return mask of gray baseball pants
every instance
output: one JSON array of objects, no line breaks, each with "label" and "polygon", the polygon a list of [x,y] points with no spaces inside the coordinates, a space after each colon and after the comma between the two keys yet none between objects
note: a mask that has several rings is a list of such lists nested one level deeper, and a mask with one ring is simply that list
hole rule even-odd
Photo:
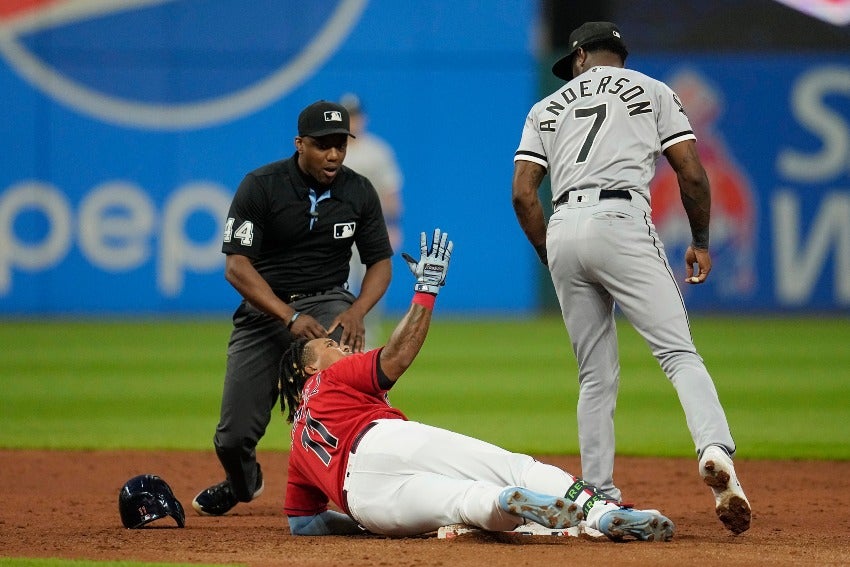
[{"label": "gray baseball pants", "polygon": [[647,343],[678,395],[698,456],[709,444],[721,445],[734,455],[735,445],[713,382],[693,343],[684,302],[660,240],[651,221],[649,205],[639,193],[631,191],[631,200],[616,198],[599,200],[599,189],[573,190],[568,202],[556,208],[547,226],[547,244],[549,268],[578,365],[580,387],[577,416],[583,478],[601,489],[614,499],[622,496],[613,479],[615,448],[614,418],[620,373],[614,310],[615,303]]}]

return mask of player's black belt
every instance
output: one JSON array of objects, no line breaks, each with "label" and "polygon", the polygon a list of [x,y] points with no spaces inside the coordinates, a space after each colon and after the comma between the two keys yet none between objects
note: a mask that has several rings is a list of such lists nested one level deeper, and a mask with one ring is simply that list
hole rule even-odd
[{"label": "player's black belt", "polygon": [[328,289],[312,291],[298,292],[290,292],[276,293],[284,303],[290,303],[297,300],[325,294],[337,288],[328,288]]},{"label": "player's black belt", "polygon": [[366,425],[358,432],[353,441],[351,445],[350,453],[353,454],[355,453],[360,443],[367,432],[377,425],[377,421],[372,421]]},{"label": "player's black belt", "polygon": [[[599,200],[608,199],[620,199],[631,200],[633,195],[627,190],[619,190],[601,189],[599,196]],[[553,207],[557,207],[568,202],[570,192],[574,191],[576,189],[570,189],[564,193],[554,202]]]}]

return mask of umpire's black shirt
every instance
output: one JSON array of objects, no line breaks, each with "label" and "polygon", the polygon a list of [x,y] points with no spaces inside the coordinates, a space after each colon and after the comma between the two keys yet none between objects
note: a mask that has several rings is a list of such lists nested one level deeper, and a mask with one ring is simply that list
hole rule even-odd
[{"label": "umpire's black shirt", "polygon": [[265,165],[247,174],[239,186],[231,204],[226,223],[222,251],[226,254],[238,254],[251,258],[256,269],[279,297],[292,293],[318,291],[344,285],[348,277],[352,243],[356,243],[363,263],[368,266],[393,255],[377,192],[367,178],[342,165],[329,188],[313,187],[317,201],[311,216],[310,178],[297,167],[297,151],[292,157]]}]

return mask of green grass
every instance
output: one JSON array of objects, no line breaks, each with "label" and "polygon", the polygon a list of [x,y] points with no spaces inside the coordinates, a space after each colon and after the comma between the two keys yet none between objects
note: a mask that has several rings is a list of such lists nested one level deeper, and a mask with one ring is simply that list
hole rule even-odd
[{"label": "green grass", "polygon": [[229,330],[225,323],[149,321],[131,323],[103,322],[4,322],[0,327],[0,343],[5,346],[0,354],[0,422],[4,431],[0,435],[0,446],[11,447],[78,448],[189,448],[210,446],[217,417],[224,363],[224,352]]},{"label": "green grass", "polygon": [[[536,453],[578,453],[575,414],[577,398],[576,366],[561,319],[545,318],[540,320],[457,323],[438,322],[428,344],[392,400],[415,419],[459,430],[515,449]],[[850,459],[850,446],[847,442],[850,392],[850,323],[844,319],[706,318],[691,321],[695,342],[713,377],[742,456],[766,458],[801,458]],[[621,380],[616,417],[618,454],[692,456],[694,449],[676,393],[641,338],[625,321],[619,321]]]},{"label": "green grass", "polygon": [[[218,415],[229,323],[225,316],[220,320],[138,321],[134,322],[2,321],[0,329],[0,448],[136,449],[157,448],[209,450]],[[479,437],[512,449],[536,454],[577,453],[575,411],[577,391],[576,366],[562,322],[558,318],[457,320],[437,313],[429,339],[418,359],[391,394],[391,400],[411,418]],[[843,319],[693,317],[692,324],[695,341],[712,374],[743,457],[850,459],[847,438],[850,409],[850,322]],[[625,322],[620,322],[621,383],[617,414],[618,454],[692,456],[693,447],[676,394],[639,336]],[[287,449],[289,432],[282,417],[275,417],[260,447],[266,449]]]}]

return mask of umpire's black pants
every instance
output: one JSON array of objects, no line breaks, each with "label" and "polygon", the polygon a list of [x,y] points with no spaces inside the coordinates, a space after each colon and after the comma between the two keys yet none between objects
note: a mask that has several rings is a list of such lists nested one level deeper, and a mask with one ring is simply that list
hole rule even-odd
[{"label": "umpire's black pants", "polygon": [[[236,497],[243,502],[251,501],[257,485],[258,464],[256,458],[256,445],[264,434],[279,396],[279,369],[280,359],[294,338],[282,322],[258,310],[244,300],[233,314],[233,329],[229,340],[220,418],[214,438],[216,452]],[[355,297],[342,287],[321,295],[300,299],[289,304],[296,310],[312,316],[327,328],[335,317],[350,307]],[[342,331],[339,327],[331,337],[338,341]]]}]

